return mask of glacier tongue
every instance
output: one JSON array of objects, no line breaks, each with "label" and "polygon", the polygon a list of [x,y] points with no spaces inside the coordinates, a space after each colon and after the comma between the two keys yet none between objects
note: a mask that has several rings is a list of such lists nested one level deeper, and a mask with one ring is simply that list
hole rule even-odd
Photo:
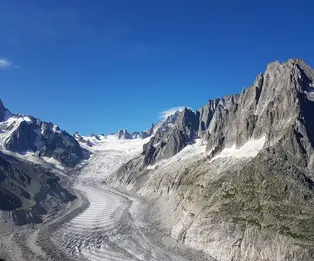
[{"label": "glacier tongue", "polygon": [[[90,204],[87,209],[69,222],[65,224],[57,232],[53,234],[53,243],[64,252],[68,255],[78,259],[91,260],[142,261],[187,261],[184,255],[164,249],[162,245],[158,244],[142,231],[150,230],[149,225],[145,223],[143,218],[146,212],[146,205],[139,198],[123,193],[111,188],[106,187],[103,182],[123,164],[134,157],[139,156],[142,150],[142,145],[148,141],[141,139],[122,140],[112,134],[100,140],[93,137],[84,137],[92,142],[94,146],[88,148],[95,154],[82,167],[78,181],[75,187],[78,190],[87,198]],[[195,260],[204,260],[195,256]],[[198,148],[198,146],[192,147],[190,149]],[[187,147],[186,153],[189,152]]]}]

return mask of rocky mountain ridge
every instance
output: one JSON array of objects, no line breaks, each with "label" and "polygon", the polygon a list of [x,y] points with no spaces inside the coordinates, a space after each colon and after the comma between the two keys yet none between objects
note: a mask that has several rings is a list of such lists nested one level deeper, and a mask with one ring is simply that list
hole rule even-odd
[{"label": "rocky mountain ridge", "polygon": [[62,130],[55,124],[42,121],[31,116],[27,116],[20,114],[12,114],[9,110],[5,108],[2,102],[0,100],[0,145],[4,151],[5,150],[21,154],[24,154],[28,152],[35,153],[39,157],[43,157],[52,158],[64,165],[71,167],[81,161],[84,157],[83,151],[79,144],[73,136]]},{"label": "rocky mountain ridge", "polygon": [[265,147],[279,142],[285,146],[292,152],[298,155],[304,166],[312,164],[313,149],[309,144],[313,144],[313,138],[314,124],[309,112],[313,110],[313,95],[314,91],[313,84],[313,70],[300,59],[292,59],[284,63],[274,62],[269,64],[264,74],[259,74],[252,86],[235,95],[228,95],[219,99],[209,100],[205,106],[194,112],[186,108],[180,115],[179,120],[174,123],[175,127],[162,138],[157,133],[144,148],[145,164],[150,164],[161,159],[171,157],[187,145],[193,143],[195,139],[200,137],[207,141],[207,149],[213,157],[227,147],[235,146],[240,147],[246,142],[252,139],[258,139],[265,135]]}]

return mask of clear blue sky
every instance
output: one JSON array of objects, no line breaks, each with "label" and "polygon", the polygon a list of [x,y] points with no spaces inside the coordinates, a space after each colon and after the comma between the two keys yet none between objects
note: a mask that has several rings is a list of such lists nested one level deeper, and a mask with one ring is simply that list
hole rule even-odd
[{"label": "clear blue sky", "polygon": [[236,93],[252,83],[259,72],[263,72],[268,62],[275,60],[285,61],[289,58],[299,57],[305,59],[310,65],[314,66],[314,27],[314,1],[226,1],[144,0],[94,1],[78,0],[69,1],[59,0],[49,1],[1,0],[0,5],[0,73],[1,99],[12,112],[28,114],[57,124],[70,132],[78,131],[83,134],[113,132],[122,127],[132,130],[142,130],[158,119],[160,112],[174,106],[189,106],[196,109],[205,104],[208,99]]}]

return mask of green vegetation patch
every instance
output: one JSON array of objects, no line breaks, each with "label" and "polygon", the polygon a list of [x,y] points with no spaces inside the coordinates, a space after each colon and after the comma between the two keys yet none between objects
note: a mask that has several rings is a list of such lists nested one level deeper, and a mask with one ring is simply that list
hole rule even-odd
[{"label": "green vegetation patch", "polygon": [[232,222],[234,223],[247,224],[245,225],[250,224],[255,225],[259,227],[261,227],[261,225],[258,221],[257,219],[252,218],[248,218],[237,216],[236,217],[232,217]]}]

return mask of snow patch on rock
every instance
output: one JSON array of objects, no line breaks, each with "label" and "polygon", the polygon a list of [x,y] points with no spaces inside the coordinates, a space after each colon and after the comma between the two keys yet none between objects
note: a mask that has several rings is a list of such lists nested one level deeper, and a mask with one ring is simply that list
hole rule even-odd
[{"label": "snow patch on rock", "polygon": [[25,116],[23,116],[22,119],[28,123],[31,123],[32,121],[29,117]]},{"label": "snow patch on rock", "polygon": [[198,160],[207,156],[209,152],[206,152],[206,148],[207,142],[202,139],[197,139],[196,138],[195,143],[188,145],[175,155],[168,159],[164,159],[159,161],[153,165],[152,165],[147,166],[148,171],[149,170],[160,168],[164,168],[173,166],[177,164],[181,165],[185,162],[189,162],[191,161]]},{"label": "snow patch on rock", "polygon": [[60,170],[63,170],[64,168],[61,164],[60,162],[59,162],[55,159],[51,157],[41,157],[41,159],[42,159],[47,163]]},{"label": "snow patch on rock", "polygon": [[242,146],[238,149],[235,144],[231,147],[227,148],[224,148],[219,154],[215,156],[212,160],[219,158],[232,157],[236,158],[251,157],[255,157],[258,153],[263,147],[265,143],[266,137],[267,136],[262,136],[261,138],[257,139],[252,139],[248,141]]},{"label": "snow patch on rock", "polygon": [[61,132],[60,128],[56,125],[53,125],[53,128],[52,128],[54,132],[58,133],[62,133]]}]

